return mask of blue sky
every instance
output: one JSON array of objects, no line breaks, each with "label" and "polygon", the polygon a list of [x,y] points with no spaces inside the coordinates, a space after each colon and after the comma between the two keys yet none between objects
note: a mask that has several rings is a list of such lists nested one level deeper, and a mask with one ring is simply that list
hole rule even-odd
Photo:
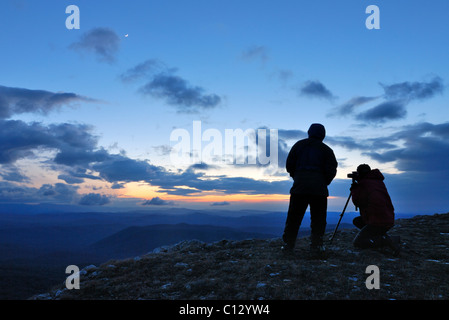
[{"label": "blue sky", "polygon": [[[289,148],[304,135],[311,123],[321,122],[327,129],[326,143],[333,148],[339,163],[337,177],[330,187],[329,210],[340,211],[347,197],[350,181],[345,177],[361,163],[367,163],[383,172],[397,212],[447,212],[449,185],[449,116],[447,95],[449,42],[449,26],[446,21],[449,3],[443,0],[425,1],[376,0],[306,1],[45,1],[10,0],[1,2],[0,18],[2,49],[0,53],[0,202],[71,204],[91,208],[168,208],[173,207],[286,210],[291,183],[282,165]],[[192,133],[194,121],[201,121],[202,130],[215,129],[224,135],[226,129],[276,129],[279,133],[279,167],[274,168],[258,165],[231,165],[218,162],[177,166],[170,161],[169,152],[174,145],[169,136],[176,129],[184,129]],[[377,5],[380,10],[380,29],[368,30],[365,25],[367,5]],[[66,7],[73,4],[80,8],[80,29],[66,29]]]}]

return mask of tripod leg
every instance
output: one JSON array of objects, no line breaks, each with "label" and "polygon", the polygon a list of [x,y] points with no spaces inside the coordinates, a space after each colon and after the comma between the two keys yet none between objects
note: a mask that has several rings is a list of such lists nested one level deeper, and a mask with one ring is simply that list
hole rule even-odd
[{"label": "tripod leg", "polygon": [[340,218],[332,235],[330,239],[329,239],[331,244],[336,233],[342,219],[349,202],[352,195],[352,193],[351,191],[347,200],[343,210],[341,214],[340,213]]}]

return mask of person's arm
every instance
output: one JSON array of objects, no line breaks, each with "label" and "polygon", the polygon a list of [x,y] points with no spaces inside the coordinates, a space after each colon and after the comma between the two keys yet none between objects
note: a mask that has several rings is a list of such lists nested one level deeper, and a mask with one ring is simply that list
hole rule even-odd
[{"label": "person's arm", "polygon": [[327,159],[325,169],[325,176],[327,185],[328,185],[332,182],[336,175],[337,171],[338,163],[335,156],[333,151],[329,147],[327,154]]},{"label": "person's arm", "polygon": [[286,164],[286,171],[289,173],[291,177],[294,177],[294,173],[295,173],[297,159],[296,152],[297,144],[295,144],[291,149],[287,157]]},{"label": "person's arm", "polygon": [[363,208],[367,206],[368,202],[368,191],[365,187],[364,189],[363,183],[358,182],[360,183],[354,183],[352,184],[350,189],[352,196],[352,201],[356,207],[361,208]]}]

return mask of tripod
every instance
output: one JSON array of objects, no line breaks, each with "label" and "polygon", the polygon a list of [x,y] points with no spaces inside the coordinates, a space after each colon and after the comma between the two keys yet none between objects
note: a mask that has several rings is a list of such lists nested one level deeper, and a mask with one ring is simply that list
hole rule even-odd
[{"label": "tripod", "polygon": [[[340,216],[339,220],[333,233],[329,240],[331,242],[328,244],[331,244],[337,231],[337,230],[342,219],[349,202],[352,195],[352,193],[351,191],[347,200],[343,210]],[[357,211],[357,206],[356,209],[355,207],[356,211]]]}]

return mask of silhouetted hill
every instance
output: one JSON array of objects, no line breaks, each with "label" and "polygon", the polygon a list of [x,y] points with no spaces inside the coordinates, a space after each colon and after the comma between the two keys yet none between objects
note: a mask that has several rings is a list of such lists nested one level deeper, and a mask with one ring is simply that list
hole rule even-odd
[{"label": "silhouetted hill", "polygon": [[[340,230],[324,256],[318,257],[309,255],[309,238],[299,238],[293,255],[286,255],[279,251],[282,241],[278,238],[270,239],[224,240],[212,243],[197,241],[184,241],[173,246],[156,249],[151,253],[125,260],[111,260],[99,266],[89,266],[80,271],[80,290],[67,290],[63,282],[47,293],[36,295],[31,299],[107,299],[157,299],[170,300],[213,299],[230,300],[276,299],[280,300],[303,299],[449,299],[449,213],[429,216],[418,216],[408,219],[398,219],[390,234],[400,236],[402,249],[400,257],[394,257],[389,249],[361,250],[353,248],[352,241],[358,230]],[[369,290],[366,286],[367,275],[366,268],[371,265],[378,266],[380,273],[380,289]]]},{"label": "silhouetted hill", "polygon": [[207,225],[191,225],[183,223],[183,224],[152,225],[146,226],[137,226],[129,227],[103,239],[89,246],[88,250],[97,253],[103,257],[119,259],[141,255],[161,246],[168,245],[172,245],[184,240],[196,239],[205,242],[212,242],[224,239],[230,239],[239,240],[253,238],[258,238],[263,239],[277,237],[273,234],[265,234],[253,232],[243,232],[232,228]]}]

